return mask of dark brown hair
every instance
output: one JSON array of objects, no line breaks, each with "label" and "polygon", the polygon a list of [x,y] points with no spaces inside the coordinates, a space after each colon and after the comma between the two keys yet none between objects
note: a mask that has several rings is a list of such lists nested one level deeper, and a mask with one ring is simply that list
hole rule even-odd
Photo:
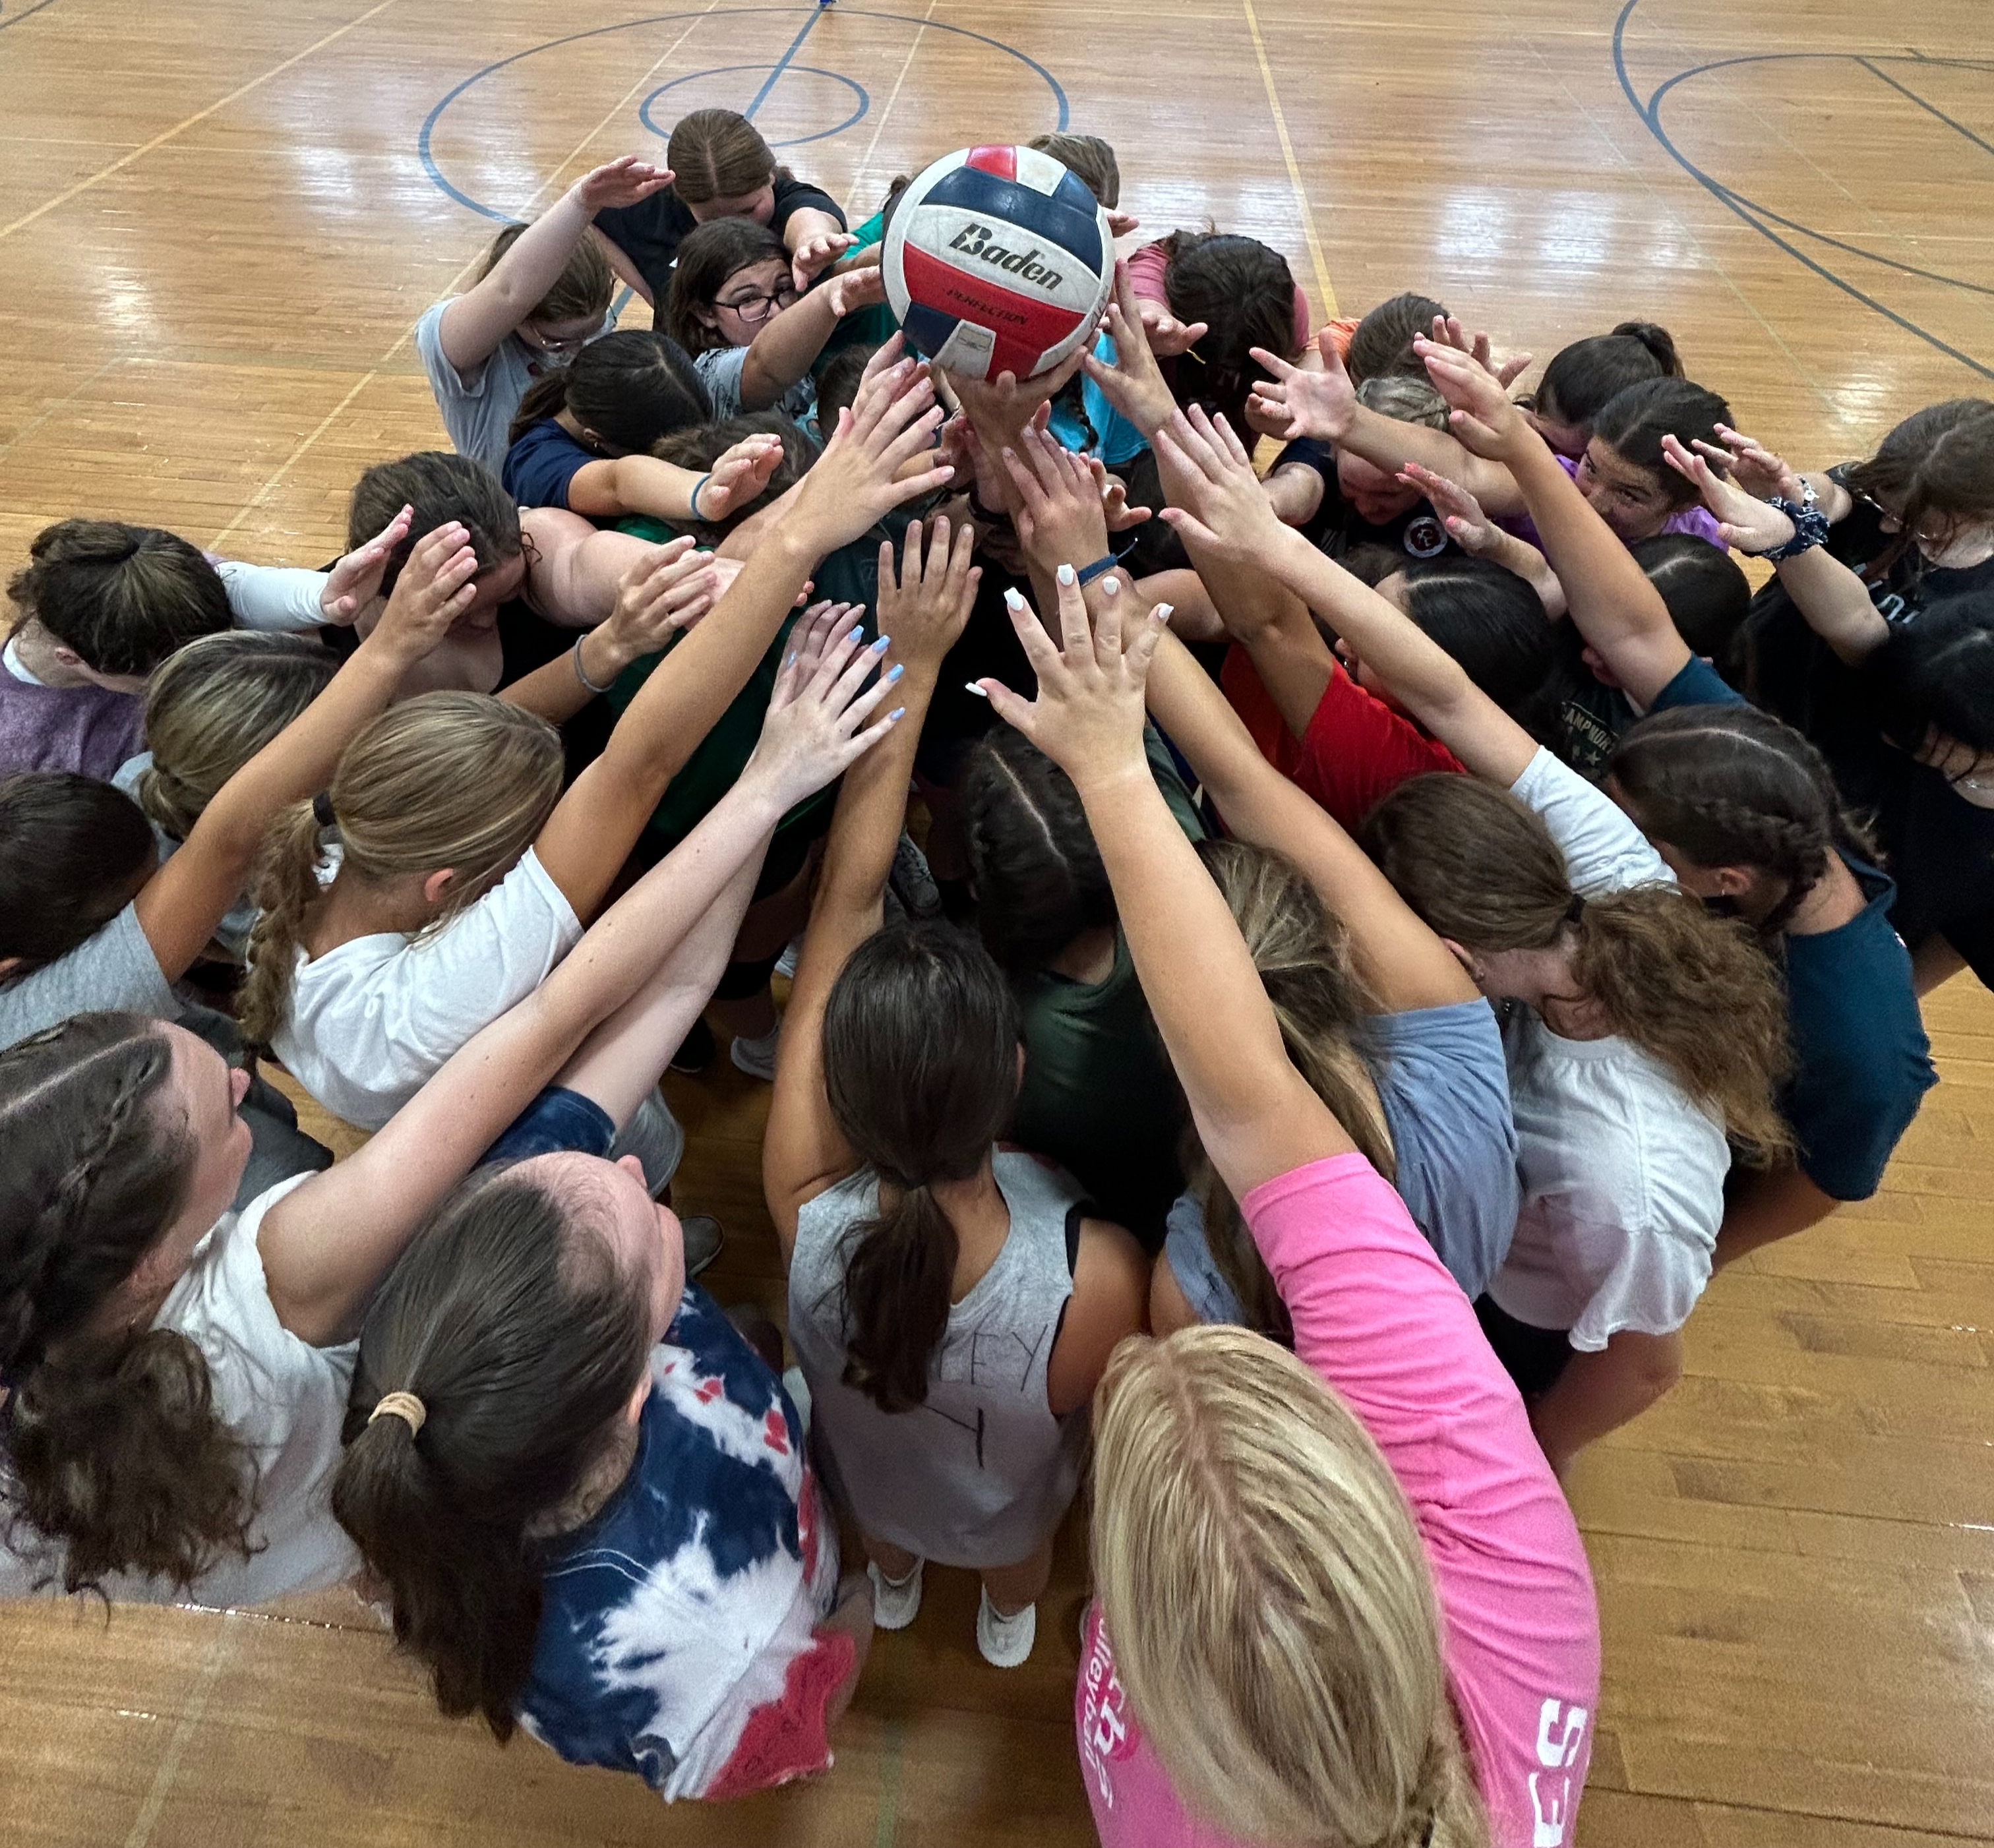
[{"label": "dark brown hair", "polygon": [[1884,503],[1893,512],[1903,529],[1893,546],[1867,568],[1872,579],[1886,573],[1928,524],[1943,529],[1994,520],[1994,401],[1962,398],[1924,407],[1902,421],[1887,435],[1873,456],[1848,468],[1844,477],[1848,489]]},{"label": "dark brown hair", "polygon": [[1244,429],[1243,412],[1252,385],[1263,376],[1249,353],[1256,346],[1290,360],[1297,358],[1293,279],[1286,258],[1256,239],[1231,234],[1178,231],[1160,245],[1169,259],[1163,280],[1171,313],[1184,323],[1204,322],[1208,330],[1190,351],[1176,361],[1173,389],[1180,404],[1201,404],[1211,415],[1225,414],[1237,429]]},{"label": "dark brown hair", "polygon": [[232,620],[226,589],[217,570],[198,549],[170,532],[111,521],[71,518],[41,530],[29,546],[30,564],[12,577],[7,593],[20,608],[96,672],[146,676],[188,641],[229,628]]},{"label": "dark brown hair", "polygon": [[975,1176],[1012,1116],[1017,1093],[1019,1018],[1009,987],[988,954],[949,925],[906,922],[887,926],[856,948],[834,983],[822,1023],[822,1060],[828,1106],[843,1134],[879,1181],[880,1210],[845,1235],[845,1382],[889,1413],[912,1410],[926,1402],[932,1356],[947,1330],[958,1244],[955,1230],[930,1190],[934,1183]]},{"label": "dark brown hair", "polygon": [[1627,548],[1662,597],[1674,627],[1694,652],[1709,658],[1723,673],[1733,666],[1752,595],[1749,580],[1728,551],[1691,532],[1663,532],[1633,543]]},{"label": "dark brown hair", "polygon": [[392,553],[382,591],[389,593],[416,543],[440,526],[454,521],[464,525],[481,574],[519,556],[524,546],[516,503],[491,471],[471,458],[447,452],[418,452],[369,467],[358,479],[350,497],[348,522],[348,548],[356,549],[381,532],[406,504],[414,510],[409,533]]},{"label": "dark brown hair", "polygon": [[1755,707],[1739,703],[1677,707],[1644,717],[1619,738],[1605,761],[1611,785],[1644,833],[1679,850],[1700,867],[1746,867],[1786,883],[1784,893],[1757,928],[1769,938],[1783,929],[1840,847],[1868,860],[1876,850],[1844,809],[1826,760],[1797,731]]},{"label": "dark brown hair", "polygon": [[62,957],[109,922],[130,899],[142,878],[156,862],[156,844],[144,813],[130,798],[108,783],[77,773],[26,771],[0,779],[0,957],[19,957],[23,965],[0,977],[11,980]]},{"label": "dark brown hair", "polygon": [[783,261],[786,275],[789,253],[778,234],[753,219],[730,217],[713,219],[696,227],[680,244],[660,327],[690,355],[727,347],[731,344],[718,327],[700,319],[700,310],[711,311],[721,289],[739,271],[773,260]]},{"label": "dark brown hair", "polygon": [[1424,775],[1397,787],[1366,818],[1362,843],[1403,898],[1434,932],[1476,950],[1545,950],[1569,943],[1574,980],[1602,1007],[1611,1026],[1659,1061],[1693,1100],[1719,1116],[1732,1139],[1761,1163],[1786,1152],[1791,1137],[1774,1104],[1775,1090],[1790,1066],[1785,999],[1776,968],[1745,926],[1715,917],[1674,884],[1643,885],[1578,900],[1561,852],[1542,820],[1510,793],[1461,774]]},{"label": "dark brown hair", "polygon": [[675,176],[673,187],[678,197],[687,205],[702,204],[715,199],[741,197],[773,182],[781,171],[768,144],[744,116],[726,109],[711,108],[691,112],[676,123],[667,144],[667,163]]},{"label": "dark brown hair", "polygon": [[1660,378],[1682,378],[1684,371],[1672,337],[1665,329],[1651,323],[1623,322],[1607,335],[1589,337],[1566,345],[1548,361],[1535,393],[1534,406],[1541,415],[1558,423],[1590,428],[1595,416],[1613,397],[1629,386]]},{"label": "dark brown hair", "polygon": [[661,440],[652,452],[658,458],[694,471],[708,471],[726,450],[751,435],[775,435],[783,442],[783,455],[763,491],[752,501],[715,522],[677,522],[680,525],[696,525],[715,536],[725,534],[797,484],[817,457],[818,447],[795,422],[776,410],[767,409],[680,430]]},{"label": "dark brown hair", "polygon": [[[570,1502],[603,1452],[646,1367],[651,1329],[645,1295],[620,1270],[608,1239],[533,1182],[503,1170],[471,1179],[408,1247],[365,1318],[331,1501],[333,1514],[390,1590],[396,1641],[430,1669],[439,1707],[452,1717],[479,1713],[502,1741],[515,1730],[514,1706],[530,1674],[551,1536],[543,1538],[547,1519]],[[369,1420],[381,1398],[394,1391],[415,1394],[426,1412],[420,1432],[396,1415]]]},{"label": "dark brown hair", "polygon": [[[560,275],[522,319],[534,323],[559,323],[606,316],[615,293],[615,274],[598,240],[585,234],[577,241]],[[529,226],[517,222],[502,228],[488,248],[477,281],[488,275]]]},{"label": "dark brown hair", "polygon": [[1353,385],[1374,376],[1403,375],[1425,382],[1429,378],[1424,361],[1413,351],[1412,343],[1416,336],[1430,336],[1433,319],[1447,313],[1441,303],[1414,292],[1406,292],[1381,303],[1364,314],[1354,330],[1343,362]]},{"label": "dark brown hair", "polygon": [[1084,931],[1113,924],[1118,919],[1113,894],[1076,789],[1065,772],[1019,732],[1002,727],[979,741],[969,755],[961,783],[969,861],[978,897],[978,924],[984,943],[1000,966],[1013,977],[1038,972]]},{"label": "dark brown hair", "polygon": [[1731,423],[1731,409],[1722,397],[1683,378],[1659,378],[1629,387],[1615,395],[1592,419],[1591,435],[1611,447],[1621,460],[1652,476],[1670,504],[1682,507],[1699,500],[1695,484],[1664,463],[1663,436],[1672,435],[1687,447],[1698,440],[1722,448],[1715,426]]},{"label": "dark brown hair", "polygon": [[128,1013],[81,1014],[0,1054],[0,1373],[9,1389],[0,1415],[13,1512],[7,1542],[17,1553],[45,1555],[44,1578],[74,1592],[121,1570],[152,1575],[185,1588],[227,1552],[248,1556],[255,1472],[246,1449],[216,1415],[202,1353],[184,1335],[159,1328],[102,1333],[90,1327],[100,1308],[163,1234],[180,1209],[196,1152],[170,1096],[172,1046],[156,1022]]},{"label": "dark brown hair", "polygon": [[657,440],[676,429],[707,421],[712,415],[711,400],[689,353],[676,341],[653,330],[618,330],[588,343],[568,364],[541,376],[529,388],[509,429],[508,443],[515,443],[533,426],[564,410],[570,411],[604,453],[618,455],[649,453]]}]

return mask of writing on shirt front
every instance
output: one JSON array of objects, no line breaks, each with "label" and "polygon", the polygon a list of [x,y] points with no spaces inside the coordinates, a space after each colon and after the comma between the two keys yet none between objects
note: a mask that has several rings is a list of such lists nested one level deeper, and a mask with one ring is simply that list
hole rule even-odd
[{"label": "writing on shirt front", "polygon": [[1533,1848],[1564,1848],[1577,1793],[1574,1788],[1573,1769],[1580,1758],[1590,1715],[1585,1707],[1547,1696],[1540,1708],[1537,1744],[1537,1768],[1530,1773],[1528,1781],[1533,1822]]},{"label": "writing on shirt front", "polygon": [[1081,1744],[1084,1768],[1108,1809],[1114,1807],[1114,1789],[1108,1766],[1131,1755],[1135,1747],[1128,1718],[1125,1693],[1116,1673],[1105,1627],[1097,1613],[1091,1624],[1091,1635],[1082,1673],[1082,1708]]}]

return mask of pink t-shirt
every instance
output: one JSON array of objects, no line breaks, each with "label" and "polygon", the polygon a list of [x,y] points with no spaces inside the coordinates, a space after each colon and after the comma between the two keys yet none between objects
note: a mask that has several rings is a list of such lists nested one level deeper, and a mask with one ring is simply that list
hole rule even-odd
[{"label": "pink t-shirt", "polygon": [[[1345,1154],[1281,1175],[1245,1196],[1242,1212],[1293,1321],[1296,1353],[1345,1397],[1386,1455],[1412,1505],[1434,1573],[1443,1623],[1443,1651],[1467,1747],[1500,1848],[1561,1848],[1570,1841],[1589,1761],[1600,1663],[1597,1607],[1585,1555],[1571,1511],[1530,1428],[1520,1398],[1483,1339],[1471,1306],[1414,1227],[1398,1196],[1358,1154]],[[1075,1709],[1083,1773],[1103,1848],[1235,1848],[1233,1838],[1187,1815],[1129,1711],[1098,1607],[1091,1614]]]}]

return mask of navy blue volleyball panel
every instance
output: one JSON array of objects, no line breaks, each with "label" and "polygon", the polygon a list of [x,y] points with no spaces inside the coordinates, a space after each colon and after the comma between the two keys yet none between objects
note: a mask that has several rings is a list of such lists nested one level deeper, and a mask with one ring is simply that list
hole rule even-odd
[{"label": "navy blue volleyball panel", "polygon": [[910,304],[902,323],[903,334],[913,350],[923,358],[931,358],[940,352],[958,325],[959,317],[916,302]]},{"label": "navy blue volleyball panel", "polygon": [[1097,203],[1082,183],[1070,173],[1064,176],[1057,191],[1050,197],[1030,187],[964,166],[946,175],[929,190],[923,204],[952,205],[986,216],[997,223],[1016,226],[1072,255],[1078,261],[1097,273],[1106,266],[1099,231]]}]

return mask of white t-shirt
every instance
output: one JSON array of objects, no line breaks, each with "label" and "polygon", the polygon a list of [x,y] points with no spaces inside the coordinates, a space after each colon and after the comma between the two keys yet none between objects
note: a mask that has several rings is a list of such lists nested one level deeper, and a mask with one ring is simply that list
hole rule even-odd
[{"label": "white t-shirt", "polygon": [[[460,374],[443,354],[440,325],[448,303],[441,303],[427,310],[416,324],[414,344],[452,443],[458,453],[485,464],[495,477],[502,472],[509,447],[508,429],[525,394],[535,379],[561,362],[533,357],[516,336],[509,334],[484,364],[468,374]],[[605,314],[600,333],[610,332],[615,324],[613,311]]]},{"label": "white t-shirt", "polygon": [[354,939],[314,959],[297,950],[287,1017],[272,1037],[272,1049],[296,1080],[331,1113],[364,1129],[378,1130],[476,1032],[529,994],[580,939],[582,927],[570,905],[530,848],[502,881],[433,935],[413,939],[395,932]]},{"label": "white t-shirt", "polygon": [[[1506,1312],[1539,1329],[1568,1330],[1574,1349],[1596,1352],[1622,1329],[1660,1336],[1681,1327],[1708,1280],[1730,1156],[1721,1120],[1691,1099],[1658,1061],[1621,1036],[1579,1042],[1554,1034],[1532,1009],[1513,1005],[1503,1028],[1524,1195],[1515,1238],[1489,1292]],[[1572,888],[1587,898],[1674,879],[1666,864],[1611,799],[1541,748],[1512,790],[1544,820],[1565,856]]]},{"label": "white t-shirt", "polygon": [[[251,1449],[256,1470],[256,1506],[248,1559],[228,1552],[189,1589],[134,1574],[112,1574],[103,1588],[113,1601],[188,1602],[218,1607],[253,1603],[335,1585],[358,1569],[358,1554],[330,1511],[330,1483],[341,1453],[341,1432],[357,1353],[357,1343],[317,1349],[283,1327],[271,1302],[257,1241],[262,1219],[275,1203],[313,1176],[293,1176],[218,1221],[200,1246],[152,1324],[182,1333],[199,1347],[207,1366],[217,1414]],[[0,1596],[28,1596],[47,1562],[0,1549]]]}]

